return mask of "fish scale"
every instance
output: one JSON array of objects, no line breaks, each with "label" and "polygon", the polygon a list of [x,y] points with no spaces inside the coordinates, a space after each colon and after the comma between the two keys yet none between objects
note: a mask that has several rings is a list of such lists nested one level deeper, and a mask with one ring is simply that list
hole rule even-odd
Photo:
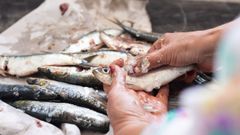
[{"label": "fish scale", "polygon": [[52,91],[58,95],[61,101],[65,101],[66,102],[75,104],[81,106],[87,107],[102,113],[105,113],[106,115],[106,94],[102,91],[97,91],[92,88],[79,86],[54,81],[45,79],[33,78],[28,78],[27,80],[28,84],[41,86],[42,87]]},{"label": "fish scale", "polygon": [[[109,130],[109,120],[107,116],[103,114],[94,111],[87,108],[81,107],[78,106],[65,103],[44,102],[35,101],[23,100],[22,100],[10,103],[11,105],[24,111],[28,114],[40,119],[47,121],[45,120],[47,119],[51,119],[50,123],[67,123],[74,124],[83,129],[94,131],[97,131],[105,133]],[[49,118],[49,114],[51,115]]]},{"label": "fish scale", "polygon": [[56,99],[58,95],[52,91],[38,86],[20,85],[1,84],[0,84],[0,99],[7,100],[17,100],[21,99],[38,100],[52,100]]}]

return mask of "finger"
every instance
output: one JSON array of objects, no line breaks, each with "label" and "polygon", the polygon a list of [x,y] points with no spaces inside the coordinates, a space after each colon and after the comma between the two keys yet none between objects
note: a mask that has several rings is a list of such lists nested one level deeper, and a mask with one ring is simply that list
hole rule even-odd
[{"label": "finger", "polygon": [[168,99],[169,91],[169,87],[167,84],[166,86],[162,86],[159,91],[157,95],[156,96],[157,99],[162,103],[167,106],[168,104]]},{"label": "finger", "polygon": [[108,94],[111,89],[111,86],[104,84],[103,87],[105,93]]},{"label": "finger", "polygon": [[115,65],[111,65],[110,67],[112,72],[113,72],[112,81],[112,86],[111,84],[112,88],[110,89],[114,90],[119,89],[126,89],[125,86],[125,81],[126,75],[124,71],[119,66]]},{"label": "finger", "polygon": [[163,38],[162,38],[160,39],[159,39],[155,42],[154,42],[152,46],[148,51],[148,53],[150,53],[156,50],[161,49],[162,41],[163,43]]},{"label": "finger", "polygon": [[148,53],[150,53],[156,50],[157,50],[161,49],[164,44],[166,43],[165,40],[165,35],[164,35],[160,38],[155,42],[154,42],[153,46],[149,49]]},{"label": "finger", "polygon": [[124,65],[124,61],[121,57],[120,59],[118,59],[111,63],[111,65],[116,65],[120,67],[123,67]]},{"label": "finger", "polygon": [[167,53],[167,48],[162,48],[162,49],[154,51],[154,52],[148,54],[140,60],[139,64],[137,64],[134,68],[135,75],[136,74],[142,74],[147,72],[151,69],[162,66],[168,64],[169,64],[170,59],[168,54]]}]

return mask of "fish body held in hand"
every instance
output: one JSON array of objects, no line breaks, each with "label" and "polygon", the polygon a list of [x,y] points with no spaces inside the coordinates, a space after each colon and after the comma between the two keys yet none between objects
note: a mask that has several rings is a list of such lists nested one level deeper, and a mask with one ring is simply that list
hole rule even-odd
[{"label": "fish body held in hand", "polygon": [[[175,79],[180,76],[193,69],[193,67],[192,66],[189,66],[185,67],[165,67],[157,69],[154,70],[140,76],[131,76],[127,75],[126,78],[126,83],[127,87],[131,88],[135,90],[144,90],[148,92],[149,92],[156,88],[157,89],[166,84],[167,84]],[[111,75],[110,68],[106,67],[101,67],[94,70],[93,69],[93,74],[101,81],[105,84],[111,85],[110,84],[112,83],[112,79]]]}]

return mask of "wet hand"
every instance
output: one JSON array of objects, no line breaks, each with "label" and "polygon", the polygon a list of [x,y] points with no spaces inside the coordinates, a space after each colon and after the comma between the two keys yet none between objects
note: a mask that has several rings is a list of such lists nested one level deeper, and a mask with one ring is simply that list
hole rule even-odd
[{"label": "wet hand", "polygon": [[177,66],[184,66],[194,64],[196,64],[198,68],[199,69],[203,71],[208,72],[212,71],[212,64],[217,42],[219,37],[219,33],[212,31],[214,30],[208,30],[204,31],[188,32],[168,33],[166,34],[156,41],[150,49],[147,55],[141,57],[137,59],[137,63],[134,67],[134,71],[136,75],[142,74],[143,69],[147,67],[148,70],[159,67],[164,65]]},{"label": "wet hand", "polygon": [[108,95],[108,101],[107,108],[109,119],[110,117],[111,124],[114,130],[114,134],[119,135],[136,135],[141,133],[144,128],[149,125],[152,121],[160,119],[167,111],[168,93],[168,87],[163,87],[159,92],[156,97],[153,96],[145,92],[141,91],[136,91],[129,89],[125,87],[125,72],[120,67],[116,66],[111,66],[113,73],[113,81],[111,86],[104,85],[104,89]]}]

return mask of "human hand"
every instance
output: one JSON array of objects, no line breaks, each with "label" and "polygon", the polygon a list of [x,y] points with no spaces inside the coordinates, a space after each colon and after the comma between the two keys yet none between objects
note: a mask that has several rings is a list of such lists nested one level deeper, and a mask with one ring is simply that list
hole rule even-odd
[{"label": "human hand", "polygon": [[142,69],[146,67],[148,71],[149,70],[165,65],[176,66],[183,66],[195,64],[197,65],[197,68],[205,72],[209,72],[212,71],[213,59],[214,54],[219,37],[220,33],[214,30],[205,30],[207,31],[184,32],[172,33],[168,33],[166,34],[154,43],[152,47],[150,49],[147,55],[140,57],[137,59],[137,63],[134,67],[134,71],[136,75],[138,75],[144,73],[143,70],[146,71],[146,69]]},{"label": "human hand", "polygon": [[108,95],[107,111],[110,119],[111,124],[114,130],[114,135],[139,135],[145,127],[149,125],[153,121],[159,119],[167,112],[168,96],[168,87],[162,87],[156,97],[153,96],[148,93],[141,91],[136,91],[129,89],[125,87],[125,72],[119,66],[112,65],[111,68],[113,72],[113,81],[111,86],[104,85],[104,89]]}]

